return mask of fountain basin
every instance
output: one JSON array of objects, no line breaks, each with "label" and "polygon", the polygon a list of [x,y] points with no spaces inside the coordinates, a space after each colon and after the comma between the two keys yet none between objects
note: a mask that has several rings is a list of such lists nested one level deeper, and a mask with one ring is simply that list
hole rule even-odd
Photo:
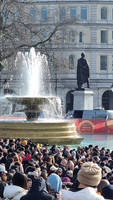
[{"label": "fountain basin", "polygon": [[59,144],[63,145],[68,144],[78,144],[84,139],[81,137],[77,136],[75,125],[76,124],[72,121],[64,120],[56,120],[56,119],[52,121],[48,120],[29,121],[19,120],[12,120],[10,121],[6,120],[0,121],[0,137],[3,138],[22,138],[20,139],[28,138],[35,142],[43,144]]},{"label": "fountain basin", "polygon": [[23,109],[18,111],[25,112],[27,120],[29,121],[33,121],[39,118],[40,117],[40,113],[44,111],[45,113],[49,111],[49,113],[52,113],[54,109],[54,113],[55,112],[59,110],[60,110],[62,109],[58,107],[60,101],[61,104],[60,98],[59,97],[51,96],[40,96],[36,97],[24,96],[6,96],[7,100],[8,100],[14,104],[16,105],[17,104],[23,105],[26,107]]},{"label": "fountain basin", "polygon": [[60,98],[53,96],[37,96],[39,97],[32,96],[34,97],[26,96],[6,96],[7,99],[13,103],[16,103],[22,105],[29,105],[27,106],[32,105],[43,105],[47,104],[51,101],[57,101],[55,100]]}]

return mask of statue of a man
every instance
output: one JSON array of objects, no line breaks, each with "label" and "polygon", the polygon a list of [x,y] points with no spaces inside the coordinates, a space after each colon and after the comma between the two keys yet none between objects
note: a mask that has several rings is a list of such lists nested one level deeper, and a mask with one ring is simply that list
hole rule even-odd
[{"label": "statue of a man", "polygon": [[89,88],[89,79],[88,81],[89,77],[89,67],[85,58],[85,54],[83,53],[81,53],[81,57],[82,58],[78,59],[77,68],[77,81],[78,89],[81,89],[82,85],[82,84],[87,83],[87,88]]}]

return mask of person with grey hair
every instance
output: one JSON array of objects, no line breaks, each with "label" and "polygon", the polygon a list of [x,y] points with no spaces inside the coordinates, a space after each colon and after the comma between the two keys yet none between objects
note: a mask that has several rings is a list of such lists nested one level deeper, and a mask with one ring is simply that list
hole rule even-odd
[{"label": "person with grey hair", "polygon": [[85,162],[87,163],[83,163],[79,171],[78,170],[77,178],[79,182],[78,190],[77,192],[73,192],[68,190],[62,190],[62,200],[83,200],[85,197],[85,200],[104,200],[104,199],[101,195],[97,194],[97,187],[101,180],[102,176],[101,168],[95,163],[91,162]]}]

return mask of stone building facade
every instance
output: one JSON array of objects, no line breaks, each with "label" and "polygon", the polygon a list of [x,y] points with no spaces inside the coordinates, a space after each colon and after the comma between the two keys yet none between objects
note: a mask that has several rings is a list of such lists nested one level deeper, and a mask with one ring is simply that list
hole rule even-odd
[{"label": "stone building facade", "polygon": [[[53,38],[50,45],[48,42],[48,48],[51,53],[53,57],[53,61],[51,64],[51,67],[55,75],[52,80],[53,90],[57,95],[61,97],[63,105],[63,112],[69,111],[67,107],[72,105],[72,100],[73,98],[71,93],[77,86],[76,77],[77,65],[77,61],[80,56],[82,52],[84,52],[90,69],[90,87],[94,92],[94,109],[97,108],[113,109],[113,96],[110,88],[113,82],[113,0],[48,0],[39,0],[41,1],[33,0],[20,0],[22,6],[25,6],[25,10],[30,13],[32,17],[31,22],[35,27],[41,27],[44,31],[44,35],[48,34],[48,30],[52,30],[53,26],[58,23],[64,23],[61,28]],[[54,60],[56,60],[57,64],[55,64]]]}]

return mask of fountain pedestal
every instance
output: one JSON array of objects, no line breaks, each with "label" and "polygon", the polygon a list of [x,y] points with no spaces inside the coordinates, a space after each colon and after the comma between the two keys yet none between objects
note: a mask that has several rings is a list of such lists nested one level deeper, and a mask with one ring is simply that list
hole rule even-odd
[{"label": "fountain pedestal", "polygon": [[74,98],[73,109],[76,110],[93,110],[93,96],[94,94],[92,90],[90,89],[84,89],[82,90],[76,90],[73,92]]}]

